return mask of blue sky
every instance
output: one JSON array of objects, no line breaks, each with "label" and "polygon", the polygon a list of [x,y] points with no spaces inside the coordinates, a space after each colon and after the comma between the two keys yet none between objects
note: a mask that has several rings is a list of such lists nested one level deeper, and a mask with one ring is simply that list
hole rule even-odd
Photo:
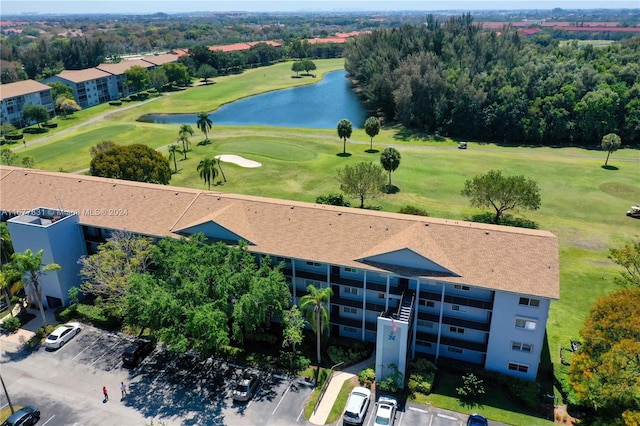
[{"label": "blue sky", "polygon": [[0,16],[21,13],[152,13],[161,12],[170,13],[200,11],[343,11],[347,10],[358,11],[389,10],[459,10],[468,11],[486,9],[550,9],[558,7],[568,9],[621,8],[640,8],[640,0],[491,0],[451,0],[447,1],[437,0],[403,1],[356,0],[328,1],[306,0],[289,1],[257,0],[220,1],[202,0],[169,1],[143,0],[126,1],[86,0],[2,0],[0,4]]}]

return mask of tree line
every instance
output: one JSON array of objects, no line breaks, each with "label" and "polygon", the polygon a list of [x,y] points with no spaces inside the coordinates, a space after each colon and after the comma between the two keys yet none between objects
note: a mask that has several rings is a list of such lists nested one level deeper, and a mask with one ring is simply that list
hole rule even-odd
[{"label": "tree line", "polygon": [[575,42],[560,45],[557,40],[541,43],[522,37],[518,31],[508,26],[500,33],[483,31],[470,14],[450,18],[441,24],[435,16],[429,15],[425,25],[404,25],[397,28],[376,30],[348,41],[345,51],[345,67],[371,110],[376,110],[389,122],[397,122],[409,128],[448,136],[519,144],[597,146],[608,132],[619,134],[624,145],[639,145],[640,138],[640,38],[634,38],[598,49],[590,45],[580,46]]}]

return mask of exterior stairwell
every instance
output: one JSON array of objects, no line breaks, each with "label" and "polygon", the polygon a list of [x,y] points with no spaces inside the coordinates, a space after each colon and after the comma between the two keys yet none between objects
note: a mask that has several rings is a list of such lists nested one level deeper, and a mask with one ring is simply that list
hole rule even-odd
[{"label": "exterior stairwell", "polygon": [[403,295],[397,316],[398,320],[406,322],[410,322],[411,317],[413,310],[413,306],[415,295],[414,291],[406,291]]}]

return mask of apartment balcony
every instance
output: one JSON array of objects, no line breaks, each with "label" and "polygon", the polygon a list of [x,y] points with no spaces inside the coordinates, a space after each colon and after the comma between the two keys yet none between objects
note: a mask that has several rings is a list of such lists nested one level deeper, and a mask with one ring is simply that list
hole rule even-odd
[{"label": "apartment balcony", "polygon": [[[345,317],[335,312],[331,312],[330,317],[330,323],[333,325],[347,326],[359,329],[362,329],[362,320],[358,318]],[[365,330],[372,331],[376,331],[377,327],[376,322],[365,321]]]},{"label": "apartment balcony", "polygon": [[489,332],[490,328],[490,324],[482,322],[453,317],[447,316],[443,316],[443,324],[451,325],[455,326],[487,332]]},{"label": "apartment balcony", "polygon": [[448,303],[465,306],[489,310],[493,310],[493,300],[483,300],[449,295],[445,295],[444,301]]},{"label": "apartment balcony", "polygon": [[463,349],[472,350],[478,352],[487,352],[487,343],[472,342],[460,339],[445,336],[441,336],[440,343],[442,345],[450,346],[459,348]]}]

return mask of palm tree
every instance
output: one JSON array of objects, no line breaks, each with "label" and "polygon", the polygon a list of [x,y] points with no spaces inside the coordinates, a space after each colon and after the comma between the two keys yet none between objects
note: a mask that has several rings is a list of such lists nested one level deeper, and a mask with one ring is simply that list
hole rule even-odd
[{"label": "palm tree", "polygon": [[25,288],[37,301],[43,321],[43,326],[46,325],[46,318],[44,312],[42,301],[42,291],[39,279],[41,275],[49,271],[60,270],[61,266],[55,263],[51,263],[46,265],[42,265],[43,249],[34,254],[30,249],[26,249],[23,253],[16,253],[12,254],[12,262],[13,266],[23,277],[25,284]]},{"label": "palm tree", "polygon": [[370,151],[373,151],[372,144],[372,140],[374,136],[378,135],[380,130],[381,126],[380,122],[377,117],[371,116],[365,121],[364,125],[365,131],[370,138]]},{"label": "palm tree", "polygon": [[389,187],[391,187],[391,173],[397,169],[400,163],[401,157],[400,153],[395,148],[391,147],[386,147],[383,151],[380,158],[380,162],[382,166],[389,174]]},{"label": "palm tree", "polygon": [[197,167],[197,170],[199,173],[200,178],[202,178],[204,182],[208,184],[208,188],[210,191],[211,180],[215,180],[215,176],[216,178],[218,172],[216,166],[216,159],[210,158],[206,158],[201,160]]},{"label": "palm tree", "polygon": [[307,319],[311,324],[317,338],[317,355],[318,365],[321,361],[321,335],[325,329],[328,329],[329,325],[328,312],[327,305],[333,293],[332,289],[329,287],[321,289],[316,289],[313,285],[309,285],[307,289],[308,293],[300,299],[300,309],[304,312]]},{"label": "palm tree", "polygon": [[219,170],[223,177],[223,181],[226,182],[226,177],[222,169],[221,165],[222,161],[218,158],[217,157],[217,162]]},{"label": "palm tree", "polygon": [[208,132],[212,127],[212,121],[209,117],[207,113],[203,112],[202,112],[198,114],[198,119],[196,124],[199,129],[205,134],[205,142],[208,142]]},{"label": "palm tree", "polygon": [[343,154],[346,154],[346,140],[351,137],[352,131],[352,124],[350,120],[346,119],[341,119],[337,126],[337,131],[338,135],[343,141]]},{"label": "palm tree", "polygon": [[177,173],[177,167],[176,156],[179,151],[178,145],[177,144],[173,144],[168,147],[169,154],[169,159],[173,158],[174,166],[175,173]]},{"label": "palm tree", "polygon": [[13,284],[20,280],[21,277],[19,273],[11,268],[12,264],[5,264],[0,271],[0,290],[3,293],[8,307],[10,307],[10,312],[13,317],[13,311],[10,300],[11,291]]},{"label": "palm tree", "polygon": [[190,145],[189,137],[194,135],[194,131],[190,125],[184,124],[180,126],[179,135],[178,141],[182,143],[183,147],[184,159],[187,160],[187,154],[189,143]]}]

